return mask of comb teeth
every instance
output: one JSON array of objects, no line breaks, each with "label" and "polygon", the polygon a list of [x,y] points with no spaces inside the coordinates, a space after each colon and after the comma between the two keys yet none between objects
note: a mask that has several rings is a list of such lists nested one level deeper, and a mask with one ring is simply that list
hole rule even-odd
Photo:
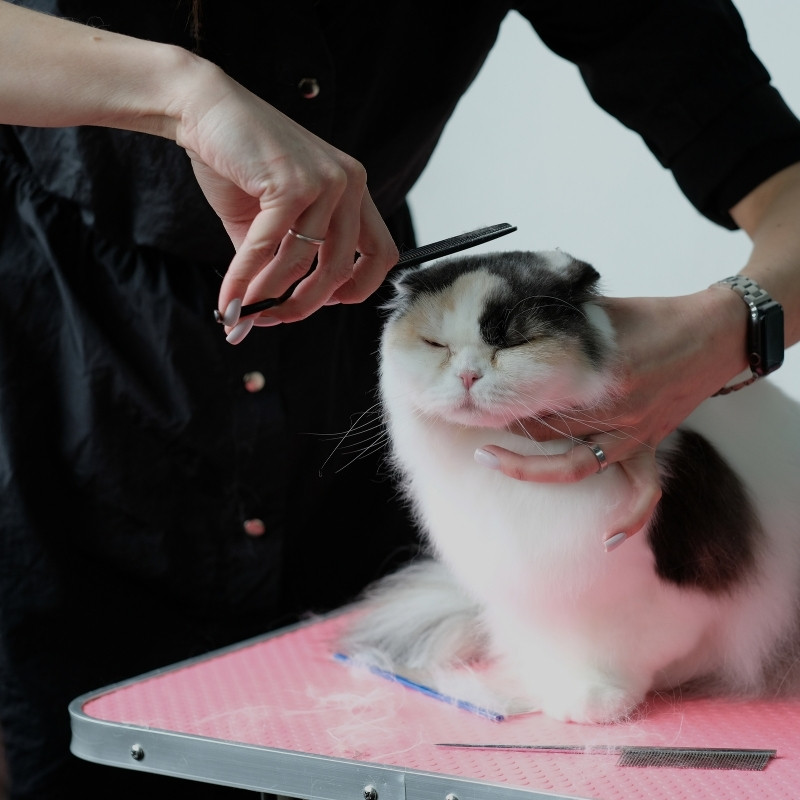
[{"label": "comb teeth", "polygon": [[502,223],[473,231],[410,250],[400,256],[397,266],[413,266],[423,262],[455,253],[487,242],[517,230],[516,226],[512,226],[508,223]]},{"label": "comb teeth", "polygon": [[610,745],[541,745],[509,744],[437,743],[442,747],[486,749],[500,749],[527,752],[575,754],[619,754],[617,766],[644,767],[663,767],[701,769],[739,770],[760,771],[766,767],[771,758],[776,757],[777,751],[773,749],[707,748],[689,748],[650,746]]},{"label": "comb teeth", "polygon": [[629,747],[622,747],[617,766],[644,767],[661,767],[761,771],[776,754],[776,750],[754,750],[697,748]]}]

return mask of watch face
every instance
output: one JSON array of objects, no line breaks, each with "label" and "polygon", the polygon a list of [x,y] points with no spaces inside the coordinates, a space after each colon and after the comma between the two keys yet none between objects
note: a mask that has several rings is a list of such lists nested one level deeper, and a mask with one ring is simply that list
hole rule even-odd
[{"label": "watch face", "polygon": [[782,305],[771,300],[758,308],[759,313],[757,322],[752,326],[752,340],[750,344],[750,352],[751,368],[757,375],[762,376],[766,375],[780,367],[784,359],[784,321]]}]

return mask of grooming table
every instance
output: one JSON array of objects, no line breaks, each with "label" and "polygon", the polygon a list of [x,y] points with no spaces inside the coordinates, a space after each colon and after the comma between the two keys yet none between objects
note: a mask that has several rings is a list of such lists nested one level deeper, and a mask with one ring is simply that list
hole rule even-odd
[{"label": "grooming table", "polygon": [[[334,659],[336,634],[349,612],[345,610],[77,697],[70,705],[73,754],[93,762],[310,800],[543,800],[547,798],[577,798],[581,800],[676,800],[686,798],[797,800],[800,795],[800,700],[749,702],[654,697],[641,715],[627,723],[598,726],[560,723],[535,713],[495,721]],[[762,771],[620,766],[618,754],[597,752],[548,752],[445,748],[440,742],[557,745],[772,749],[778,752]]]}]

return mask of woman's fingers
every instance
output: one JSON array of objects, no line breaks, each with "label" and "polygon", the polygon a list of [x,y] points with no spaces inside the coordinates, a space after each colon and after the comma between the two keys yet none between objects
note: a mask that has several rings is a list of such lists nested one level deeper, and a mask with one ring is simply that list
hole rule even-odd
[{"label": "woman's fingers", "polygon": [[396,265],[399,259],[398,249],[388,230],[369,193],[365,190],[360,207],[358,248],[358,252],[350,273],[345,281],[338,286],[331,299],[343,303],[356,303],[364,300],[380,287],[389,271]]},{"label": "woman's fingers", "polygon": [[[269,263],[260,267],[257,276],[250,278],[253,267],[234,260],[226,278],[230,285],[244,291],[244,304],[251,304],[270,297],[280,297],[290,289],[292,294],[278,306],[265,311],[254,320],[256,325],[267,325],[303,319],[326,304],[361,302],[378,288],[399,258],[397,247],[366,190],[354,215],[345,204],[333,214],[323,237],[306,233],[313,226],[312,215],[306,213],[287,232]],[[321,229],[319,225],[314,230],[318,234]]]},{"label": "woman's fingers", "polygon": [[245,304],[282,296],[292,290],[293,303],[283,303],[278,316],[283,321],[293,321],[307,316],[325,303],[336,288],[350,276],[359,232],[359,212],[366,183],[363,168],[351,159],[348,170],[335,163],[334,168],[320,169],[314,180],[305,180],[313,187],[304,190],[287,187],[278,190],[272,183],[268,184],[270,195],[261,198],[262,210],[253,221],[226,274],[220,294],[220,302],[224,302],[228,290],[243,291]]},{"label": "woman's fingers", "polygon": [[241,331],[247,332],[235,310],[262,300],[287,297],[282,302],[254,317],[252,325],[302,320],[329,302],[359,302],[376,290],[398,258],[396,245],[367,191],[365,169],[362,163],[333,147],[217,71],[211,76],[218,84],[217,91],[204,94],[180,128],[177,140],[189,153],[198,183],[229,235],[236,251],[223,279],[218,298],[218,309],[230,340],[241,341]]},{"label": "woman's fingers", "polygon": [[[219,300],[221,307],[238,296],[245,305],[269,298],[280,298],[294,286],[311,275],[311,285],[318,284],[318,290],[292,310],[291,319],[299,319],[321,306],[334,290],[333,283],[344,281],[352,269],[352,251],[357,240],[358,230],[357,220],[348,220],[347,203],[353,204],[354,200],[342,197],[337,186],[331,191],[301,195],[300,200],[289,195],[262,201],[262,208],[252,220],[226,272],[220,291]],[[349,251],[349,265],[344,254]]]},{"label": "woman's fingers", "polygon": [[609,459],[605,449],[595,442],[581,441],[563,453],[525,456],[495,445],[488,445],[476,451],[475,458],[477,462],[489,467],[497,469],[512,478],[526,481],[567,483],[576,482],[607,468]]},{"label": "woman's fingers", "polygon": [[[642,529],[651,517],[662,495],[660,477],[654,451],[649,448],[636,450],[627,457],[617,462],[625,474],[632,488],[631,501],[626,513],[618,521],[617,532],[613,535],[619,544]],[[616,544],[609,545],[610,538],[605,540],[607,550],[613,549]]]},{"label": "woman's fingers", "polygon": [[[399,260],[397,248],[369,195],[365,190],[359,207],[352,214],[349,208],[340,210],[331,222],[326,243],[320,248],[318,265],[312,274],[300,282],[291,295],[276,311],[282,320],[288,322],[303,318],[326,304],[360,302],[372,294],[381,284],[390,270]],[[353,238],[339,234],[345,229],[355,235],[356,246],[346,245]]]},{"label": "woman's fingers", "polygon": [[[294,223],[299,230],[301,224],[292,220],[287,222],[281,217],[276,223],[274,213],[262,211],[256,215],[226,272],[220,291],[220,307],[224,308],[233,298],[240,298],[245,305],[267,297],[279,297],[295,282],[303,278],[310,270],[320,246],[297,238],[288,233]],[[316,227],[313,231],[327,229],[327,220]]]},{"label": "woman's fingers", "polygon": [[365,189],[356,208],[351,199],[342,203],[325,221],[316,208],[301,215],[286,231],[273,253],[276,235],[260,230],[269,224],[263,221],[264,211],[254,221],[226,274],[220,294],[225,306],[239,296],[246,305],[268,298],[282,297],[288,290],[292,292],[286,300],[262,314],[267,324],[296,321],[305,318],[326,304],[334,302],[356,303],[364,300],[378,288],[399,258],[397,248],[382,218]]},{"label": "woman's fingers", "polygon": [[607,551],[613,550],[644,527],[650,518],[662,494],[654,448],[624,440],[598,436],[593,439],[578,442],[564,453],[526,456],[494,445],[488,445],[475,451],[475,459],[479,464],[499,471],[511,478],[525,481],[567,483],[580,481],[592,475],[604,472],[613,462],[619,466],[630,485],[630,501],[615,521],[612,529],[604,532],[603,543]]}]

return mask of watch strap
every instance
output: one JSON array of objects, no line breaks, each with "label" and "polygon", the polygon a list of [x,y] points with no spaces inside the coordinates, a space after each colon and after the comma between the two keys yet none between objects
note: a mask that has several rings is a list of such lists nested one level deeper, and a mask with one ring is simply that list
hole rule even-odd
[{"label": "watch strap", "polygon": [[[743,275],[734,275],[718,281],[714,285],[725,286],[737,293],[747,305],[749,312],[747,339],[747,353],[750,376],[731,385],[725,385],[712,396],[724,395],[745,387],[778,368],[782,362],[783,338],[783,324],[782,307],[761,287],[753,280]],[[777,313],[779,318],[781,350],[780,358],[776,359],[768,350],[770,343],[763,329],[767,312]]]}]

